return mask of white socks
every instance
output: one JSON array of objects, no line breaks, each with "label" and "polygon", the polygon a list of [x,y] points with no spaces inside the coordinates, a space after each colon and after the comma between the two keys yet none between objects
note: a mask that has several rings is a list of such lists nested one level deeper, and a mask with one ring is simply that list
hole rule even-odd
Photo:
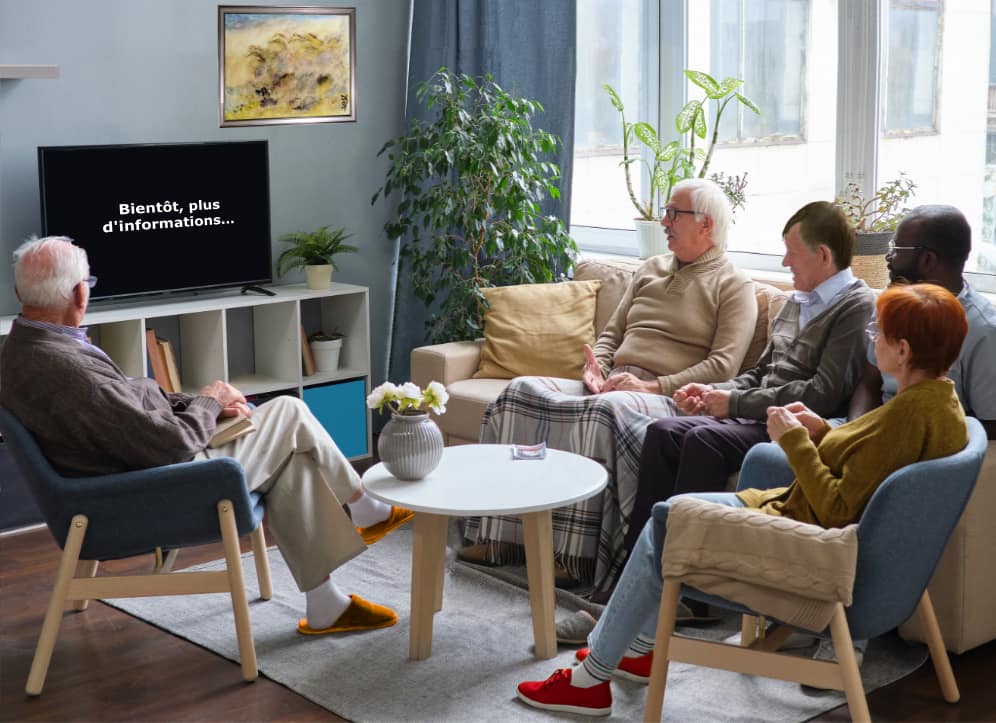
[{"label": "white socks", "polygon": [[575,687],[584,688],[589,688],[602,683],[606,682],[607,679],[601,679],[594,676],[587,668],[583,662],[581,665],[577,665],[571,669],[571,685]]},{"label": "white socks", "polygon": [[374,499],[369,495],[364,493],[362,497],[356,502],[348,504],[353,524],[357,527],[364,528],[385,520],[390,516],[391,510],[391,505]]},{"label": "white socks", "polygon": [[341,592],[329,577],[325,582],[313,589],[306,592],[306,615],[308,626],[314,630],[319,630],[331,627],[340,616],[344,613],[351,603],[349,596]]}]

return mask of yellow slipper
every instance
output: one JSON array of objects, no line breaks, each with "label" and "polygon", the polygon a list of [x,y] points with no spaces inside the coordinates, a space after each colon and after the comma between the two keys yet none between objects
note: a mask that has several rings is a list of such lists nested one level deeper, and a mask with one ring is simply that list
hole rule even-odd
[{"label": "yellow slipper", "polygon": [[332,626],[322,629],[314,629],[309,626],[305,617],[298,622],[298,632],[307,635],[319,635],[342,632],[371,630],[393,626],[397,623],[397,616],[394,611],[386,607],[365,600],[356,595],[350,594],[351,603],[335,622]]},{"label": "yellow slipper", "polygon": [[372,545],[400,526],[413,518],[415,513],[411,510],[402,507],[392,506],[390,514],[388,518],[382,521],[364,528],[356,528],[358,532],[368,546]]}]

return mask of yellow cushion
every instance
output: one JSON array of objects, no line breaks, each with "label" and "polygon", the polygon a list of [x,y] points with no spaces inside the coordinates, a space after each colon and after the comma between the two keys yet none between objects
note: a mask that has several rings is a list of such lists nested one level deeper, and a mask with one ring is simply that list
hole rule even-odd
[{"label": "yellow cushion", "polygon": [[484,344],[481,353],[480,365],[473,377],[507,379],[525,375],[546,376],[579,379],[584,362],[583,344],[593,344],[596,297],[601,281],[572,281],[543,284],[530,284],[483,289],[489,307],[485,312]]}]

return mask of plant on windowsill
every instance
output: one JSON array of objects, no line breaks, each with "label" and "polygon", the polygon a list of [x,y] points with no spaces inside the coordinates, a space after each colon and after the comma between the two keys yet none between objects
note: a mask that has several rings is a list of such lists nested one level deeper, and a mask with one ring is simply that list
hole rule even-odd
[{"label": "plant on windowsill", "polygon": [[344,228],[331,229],[330,224],[313,231],[299,231],[283,235],[279,240],[290,245],[278,256],[277,267],[278,275],[282,276],[289,271],[298,268],[305,268],[308,289],[326,289],[330,286],[333,270],[337,269],[334,259],[338,254],[358,251],[357,247],[344,243],[350,235]]},{"label": "plant on windowsill", "polygon": [[902,218],[911,210],[907,204],[915,195],[916,183],[901,172],[898,177],[885,183],[869,198],[865,198],[859,185],[853,181],[846,184],[843,194],[835,200],[835,204],[842,210],[855,229],[856,241],[852,265],[854,273],[874,288],[883,288],[888,282],[888,268],[885,260],[888,244]]},{"label": "plant on windowsill", "polygon": [[390,161],[384,184],[373,194],[372,203],[395,192],[400,198],[394,217],[383,226],[389,238],[402,240],[400,258],[407,267],[399,276],[410,280],[414,295],[431,312],[424,328],[428,343],[480,338],[486,301],[480,289],[495,286],[553,281],[573,266],[577,248],[559,217],[541,215],[540,204],[548,197],[559,198],[559,169],[550,159],[557,148],[558,138],[532,126],[531,116],[544,110],[539,103],[508,94],[487,75],[480,79],[442,69],[416,90],[416,98],[425,108],[425,120],[413,117],[403,135],[386,143],[378,153]]},{"label": "plant on windowsill", "polygon": [[[678,138],[665,144],[656,129],[647,122],[627,123],[622,99],[608,83],[604,86],[613,105],[620,114],[623,128],[623,164],[628,194],[639,215],[635,219],[641,249],[640,256],[644,258],[666,250],[666,241],[657,211],[658,206],[666,204],[676,183],[687,178],[706,178],[718,137],[719,123],[728,104],[734,99],[757,114],[761,113],[755,103],[737,91],[744,81],[729,76],[720,83],[703,71],[684,70],[685,77],[705,92],[705,98],[689,100],[674,119]],[[730,176],[720,172],[708,176],[722,188],[731,202],[734,212],[744,207],[747,174]],[[632,166],[638,162],[646,164],[650,182],[647,191],[641,200],[634,191],[631,173]],[[712,132],[706,149],[696,147],[696,138],[704,141],[709,133],[706,111],[709,101],[713,101],[715,110]],[[652,158],[649,164],[639,156],[629,155],[635,139],[649,150]]]}]

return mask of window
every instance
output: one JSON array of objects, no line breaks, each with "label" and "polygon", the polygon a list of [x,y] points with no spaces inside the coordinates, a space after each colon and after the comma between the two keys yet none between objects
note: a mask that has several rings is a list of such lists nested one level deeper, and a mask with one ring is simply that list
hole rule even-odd
[{"label": "window", "polygon": [[888,134],[936,131],[936,100],[941,31],[941,0],[890,0],[889,9],[884,115],[884,129]]},{"label": "window", "polygon": [[759,116],[734,103],[729,107],[736,112],[726,112],[721,123],[720,139],[736,141],[792,137],[799,138],[803,133],[804,72],[806,65],[806,43],[809,0],[712,0],[711,19],[711,66],[715,78],[736,77],[744,80],[750,97],[762,111]]}]

